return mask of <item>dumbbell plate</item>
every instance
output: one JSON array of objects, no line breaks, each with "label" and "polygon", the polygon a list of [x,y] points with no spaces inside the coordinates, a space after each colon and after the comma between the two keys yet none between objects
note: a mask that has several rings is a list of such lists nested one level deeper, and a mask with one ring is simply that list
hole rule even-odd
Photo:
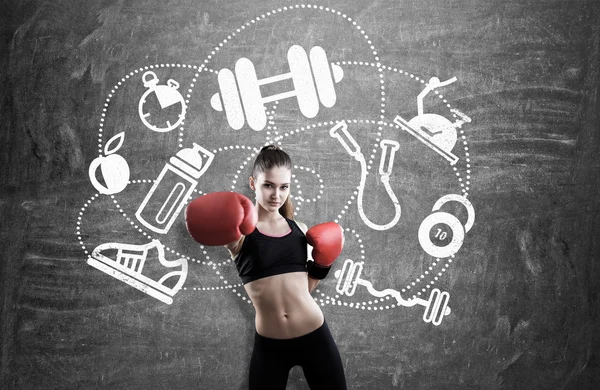
[{"label": "dumbbell plate", "polygon": [[323,48],[319,46],[315,46],[310,51],[310,62],[320,102],[326,107],[329,108],[333,107],[336,101],[336,95],[329,63],[325,52]]},{"label": "dumbbell plate", "polygon": [[[423,220],[418,231],[418,239],[423,250],[433,257],[442,258],[450,257],[459,251],[464,241],[465,231],[461,222],[453,215],[442,211],[438,211],[431,214]],[[444,246],[438,246],[430,239],[430,231],[436,224],[442,224],[447,226],[452,232],[452,237],[451,242]]]},{"label": "dumbbell plate", "polygon": [[338,277],[338,282],[336,287],[336,291],[340,294],[350,296],[354,295],[359,280],[362,272],[363,266],[361,262],[354,263],[351,259],[347,259],[344,263],[341,271],[336,271],[336,277]]},{"label": "dumbbell plate", "polygon": [[[244,114],[241,103],[240,97],[238,92],[234,74],[228,69],[225,68],[220,70],[217,77],[220,90],[220,97],[223,102],[223,107],[227,117],[228,122],[231,128],[238,130],[242,128],[244,124]],[[218,95],[215,99],[219,99]]]},{"label": "dumbbell plate", "polygon": [[448,292],[443,292],[435,287],[431,292],[423,317],[424,322],[430,322],[436,326],[440,325],[445,315],[448,310],[449,294]]},{"label": "dumbbell plate", "polygon": [[236,78],[239,88],[242,103],[248,125],[256,131],[261,130],[266,126],[267,120],[265,109],[262,100],[259,83],[253,63],[248,59],[243,57],[236,62],[235,69]]},{"label": "dumbbell plate", "polygon": [[291,76],[296,94],[299,108],[303,115],[308,118],[313,118],[318,114],[319,108],[319,102],[316,90],[313,81],[312,72],[306,51],[300,45],[294,45],[290,47],[287,55]]}]

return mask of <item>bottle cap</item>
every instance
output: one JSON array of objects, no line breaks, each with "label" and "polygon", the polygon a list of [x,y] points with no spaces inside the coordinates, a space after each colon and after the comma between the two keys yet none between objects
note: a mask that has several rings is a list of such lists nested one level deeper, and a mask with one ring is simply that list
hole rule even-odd
[{"label": "bottle cap", "polygon": [[175,158],[171,158],[170,162],[175,165],[194,178],[198,178],[201,174],[201,170],[203,161],[200,152],[202,148],[198,144],[194,143],[192,148],[186,148],[182,149],[176,154]]}]

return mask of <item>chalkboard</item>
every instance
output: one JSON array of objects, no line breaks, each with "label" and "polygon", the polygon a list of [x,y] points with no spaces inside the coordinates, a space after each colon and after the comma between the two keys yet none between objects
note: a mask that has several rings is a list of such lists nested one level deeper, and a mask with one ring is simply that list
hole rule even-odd
[{"label": "chalkboard", "polygon": [[[262,146],[275,143],[289,153],[294,164],[291,191],[297,219],[309,225],[336,220],[345,229],[346,245],[327,278],[313,291],[340,350],[349,389],[429,388],[597,388],[600,384],[599,343],[600,275],[600,4],[596,0],[500,1],[428,0],[295,3],[288,1],[63,1],[3,1],[0,10],[1,41],[0,182],[1,388],[245,389],[254,334],[254,310],[225,248],[200,246],[187,235],[183,212],[189,200],[213,191],[236,191],[251,197],[248,181],[252,161]],[[287,389],[308,389],[300,367],[291,370]]]}]

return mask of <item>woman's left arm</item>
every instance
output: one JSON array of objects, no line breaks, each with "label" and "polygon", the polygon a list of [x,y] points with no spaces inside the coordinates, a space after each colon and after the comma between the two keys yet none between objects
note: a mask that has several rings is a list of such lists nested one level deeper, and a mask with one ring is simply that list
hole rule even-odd
[{"label": "woman's left arm", "polygon": [[[318,284],[320,280],[311,278],[307,274],[309,292],[312,292],[314,289]],[[314,261],[312,258],[312,251],[313,247],[312,246],[307,244],[307,261]],[[304,223],[297,221],[297,224],[304,233],[305,235],[308,229],[306,225]]]},{"label": "woman's left arm", "polygon": [[311,278],[310,276],[307,276],[308,278],[309,292],[312,292],[316,286],[317,286],[320,281],[321,280]]}]

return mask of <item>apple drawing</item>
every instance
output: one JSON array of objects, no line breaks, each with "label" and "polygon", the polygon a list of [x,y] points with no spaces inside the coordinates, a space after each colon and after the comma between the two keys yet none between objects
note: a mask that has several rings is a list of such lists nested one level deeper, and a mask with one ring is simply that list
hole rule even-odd
[{"label": "apple drawing", "polygon": [[[121,156],[114,153],[123,145],[124,133],[121,132],[109,140],[105,146],[104,152],[107,156],[99,156],[91,162],[88,172],[90,180],[95,189],[102,194],[110,195],[121,192],[129,183],[130,171],[127,161]],[[99,166],[106,186],[102,185],[96,178],[96,172]],[[115,141],[119,142],[113,149],[108,147]]]}]

